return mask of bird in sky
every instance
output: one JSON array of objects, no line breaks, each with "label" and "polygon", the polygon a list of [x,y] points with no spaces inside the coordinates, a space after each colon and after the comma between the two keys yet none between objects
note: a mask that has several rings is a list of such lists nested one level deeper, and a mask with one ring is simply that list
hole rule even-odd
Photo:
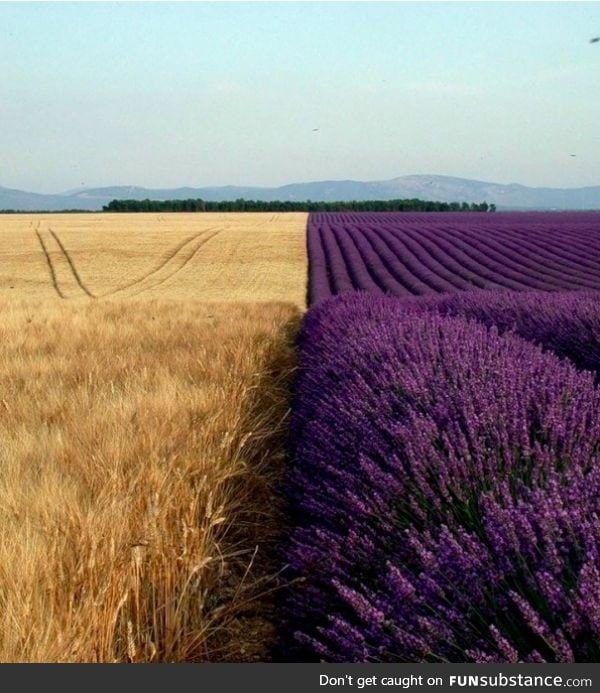
[{"label": "bird in sky", "polygon": [[571,157],[575,157],[578,155],[571,153],[573,154],[568,155]]},{"label": "bird in sky", "polygon": [[600,42],[600,36],[590,39],[589,43],[596,43]]},{"label": "bird in sky", "polygon": [[319,131],[319,128],[313,128],[312,132],[313,131],[314,132]]}]

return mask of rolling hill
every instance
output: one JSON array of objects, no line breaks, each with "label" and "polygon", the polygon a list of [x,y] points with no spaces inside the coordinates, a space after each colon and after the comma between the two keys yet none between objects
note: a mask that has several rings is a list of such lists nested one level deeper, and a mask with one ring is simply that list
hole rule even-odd
[{"label": "rolling hill", "polygon": [[0,210],[34,211],[39,210],[56,211],[70,209],[97,211],[114,199],[153,199],[157,200],[199,198],[209,201],[232,200],[239,198],[262,200],[321,201],[416,198],[448,202],[457,201],[494,203],[498,209],[512,210],[539,209],[573,210],[588,209],[600,209],[600,185],[580,188],[555,188],[531,187],[515,183],[503,184],[439,175],[408,175],[382,181],[333,180],[290,184],[278,187],[254,187],[232,186],[206,187],[184,187],[169,189],[154,189],[132,186],[117,186],[77,189],[58,194],[41,194],[0,187]]}]

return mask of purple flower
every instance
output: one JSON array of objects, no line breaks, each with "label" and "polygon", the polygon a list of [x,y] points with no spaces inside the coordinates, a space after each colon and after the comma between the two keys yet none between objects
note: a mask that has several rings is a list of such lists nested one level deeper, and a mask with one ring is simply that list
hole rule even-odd
[{"label": "purple flower", "polygon": [[299,337],[299,368],[290,433],[291,468],[286,486],[290,535],[284,551],[292,582],[282,612],[291,637],[285,644],[288,657],[337,661],[600,661],[600,396],[591,374],[519,337],[472,319],[446,315],[444,310],[408,306],[414,302],[350,291],[309,310]]}]

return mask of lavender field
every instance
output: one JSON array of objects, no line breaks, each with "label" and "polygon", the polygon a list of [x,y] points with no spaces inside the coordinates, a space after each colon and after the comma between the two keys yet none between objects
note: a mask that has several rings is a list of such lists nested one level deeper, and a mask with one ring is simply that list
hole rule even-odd
[{"label": "lavender field", "polygon": [[600,213],[547,213],[543,212],[478,214],[472,213],[318,213],[310,215],[308,225],[308,248],[310,263],[310,302],[314,303],[347,290],[358,290],[402,296],[467,290],[475,288],[520,290],[533,289],[552,291],[572,289],[600,289]]},{"label": "lavender field", "polygon": [[283,550],[291,583],[282,612],[285,657],[305,661],[366,662],[600,662],[600,349],[600,214],[364,214],[315,214],[309,218],[310,307],[297,342],[299,364],[290,433],[291,468],[285,490],[290,533]]}]

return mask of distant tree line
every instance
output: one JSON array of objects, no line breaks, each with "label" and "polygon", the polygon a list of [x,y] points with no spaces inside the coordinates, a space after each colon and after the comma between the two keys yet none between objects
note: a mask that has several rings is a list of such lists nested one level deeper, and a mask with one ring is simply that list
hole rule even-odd
[{"label": "distant tree line", "polygon": [[409,199],[325,202],[321,201],[271,201],[249,200],[240,198],[233,201],[206,201],[201,199],[157,200],[113,200],[107,205],[103,206],[103,211],[108,212],[293,212],[393,211],[412,212],[418,211],[431,212],[495,212],[495,204],[481,203],[427,201],[415,198]]},{"label": "distant tree line", "polygon": [[[185,199],[160,201],[147,199],[143,200],[113,200],[102,208],[102,212],[278,212],[363,211],[446,212],[496,212],[496,205],[485,202],[480,203],[427,201],[414,198],[409,199],[323,202],[319,201],[270,201],[246,200],[241,198],[233,201],[207,201],[200,199]],[[98,213],[93,210],[75,209],[51,210],[38,210],[0,209],[0,214],[24,214],[33,213],[56,214],[69,214]]]}]

